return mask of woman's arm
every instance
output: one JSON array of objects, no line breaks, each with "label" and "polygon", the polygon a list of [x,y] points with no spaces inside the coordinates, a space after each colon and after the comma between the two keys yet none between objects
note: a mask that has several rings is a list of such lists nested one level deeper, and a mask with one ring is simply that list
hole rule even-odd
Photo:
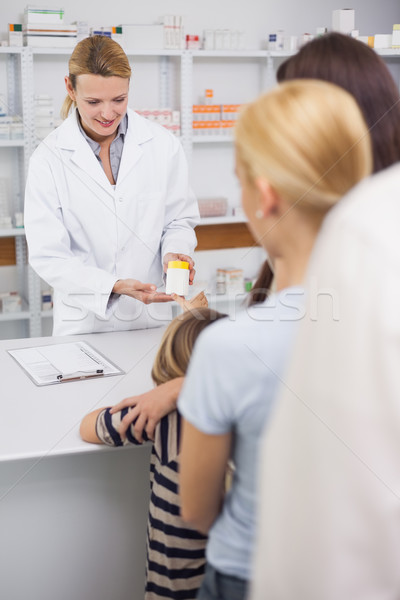
[{"label": "woman's arm", "polygon": [[203,433],[183,418],[183,426],[180,459],[180,479],[181,513],[183,519],[188,522],[195,528],[206,534],[220,512],[222,506],[226,471],[231,449],[231,433],[219,435],[211,435]]}]

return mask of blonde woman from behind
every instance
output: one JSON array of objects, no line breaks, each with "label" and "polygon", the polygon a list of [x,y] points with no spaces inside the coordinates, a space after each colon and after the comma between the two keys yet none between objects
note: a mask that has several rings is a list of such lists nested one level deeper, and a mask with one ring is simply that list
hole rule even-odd
[{"label": "blonde woman from behind", "polygon": [[[276,394],[285,377],[285,369],[299,321],[305,318],[303,280],[311,251],[325,215],[354,186],[372,171],[371,144],[366,124],[353,97],[344,90],[325,82],[304,80],[285,83],[249,105],[240,117],[236,130],[236,168],[242,191],[242,203],[253,234],[274,262],[277,291],[265,301],[238,314],[236,320],[218,323],[199,337],[177,407],[184,417],[181,460],[182,517],[199,530],[209,534],[206,575],[198,595],[200,600],[243,600],[247,594],[256,527],[258,452],[260,438],[274,409]],[[231,457],[236,467],[231,489],[224,498],[222,493],[226,466]]]}]

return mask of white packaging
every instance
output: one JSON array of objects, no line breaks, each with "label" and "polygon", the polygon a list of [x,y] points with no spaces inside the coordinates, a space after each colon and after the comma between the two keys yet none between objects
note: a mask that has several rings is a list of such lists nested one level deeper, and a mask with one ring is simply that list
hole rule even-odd
[{"label": "white packaging", "polygon": [[122,24],[121,26],[123,30],[124,41],[124,45],[129,51],[134,50],[158,50],[164,48],[164,25],[130,24]]},{"label": "white packaging", "polygon": [[23,212],[18,212],[14,213],[14,226],[17,228],[23,228],[24,226],[24,216]]},{"label": "white packaging", "polygon": [[46,290],[42,291],[42,310],[44,311],[51,310],[53,306],[53,294],[52,289],[48,289],[50,290]]},{"label": "white packaging", "polygon": [[208,29],[203,31],[203,49],[206,50],[213,50],[214,48],[214,30]]},{"label": "white packaging", "polygon": [[170,294],[174,293],[180,296],[187,296],[189,289],[189,263],[182,261],[170,261],[168,264],[166,279],[166,294]]},{"label": "white packaging", "polygon": [[395,24],[393,25],[392,42],[392,48],[400,48],[400,24]]},{"label": "white packaging", "polygon": [[392,34],[375,34],[374,41],[374,48],[377,49],[387,49],[392,47]]},{"label": "white packaging", "polygon": [[23,45],[23,35],[22,31],[9,31],[9,46],[16,47],[22,47]]},{"label": "white packaging", "polygon": [[10,139],[10,124],[8,123],[1,123],[0,121],[0,140],[6,140]]},{"label": "white packaging", "polygon": [[223,34],[222,46],[224,50],[231,50],[231,32],[229,29],[225,29],[224,28],[222,36]]},{"label": "white packaging", "polygon": [[20,312],[22,308],[22,300],[20,296],[17,292],[7,292],[0,294],[0,311],[3,313],[7,313]]},{"label": "white packaging", "polygon": [[20,140],[24,138],[24,130],[23,123],[19,122],[12,122],[10,126],[10,138],[15,140],[16,139],[20,139]]},{"label": "white packaging", "polygon": [[298,49],[299,41],[297,36],[295,35],[291,35],[289,36],[285,36],[284,43],[284,50],[288,52],[296,52]]},{"label": "white packaging", "polygon": [[2,223],[9,219],[10,215],[8,197],[8,182],[6,178],[0,178],[0,219]]},{"label": "white packaging", "polygon": [[284,50],[284,31],[282,30],[278,30],[276,36],[276,50],[280,51]]},{"label": "white packaging", "polygon": [[220,29],[218,29],[214,31],[214,49],[217,50],[221,50],[223,49],[224,39],[224,31]]},{"label": "white packaging", "polygon": [[244,292],[244,284],[243,269],[229,268],[222,268],[217,270],[217,293],[225,293],[229,294],[242,293]]},{"label": "white packaging", "polygon": [[0,94],[0,116],[5,116],[7,113],[7,104],[6,99],[4,94]]},{"label": "white packaging", "polygon": [[25,7],[24,14],[24,23],[38,23],[55,24],[59,24],[63,23],[64,15],[64,8],[59,8],[28,5]]},{"label": "white packaging", "polygon": [[340,32],[346,34],[350,34],[355,28],[355,9],[345,8],[343,9],[337,9],[332,12],[332,30]]}]

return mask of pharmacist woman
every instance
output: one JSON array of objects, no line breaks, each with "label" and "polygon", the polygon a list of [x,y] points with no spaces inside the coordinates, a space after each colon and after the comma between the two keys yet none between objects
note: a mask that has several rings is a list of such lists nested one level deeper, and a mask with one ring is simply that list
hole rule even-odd
[{"label": "pharmacist woman", "polygon": [[163,127],[142,118],[127,106],[131,70],[128,59],[119,44],[105,36],[93,36],[78,43],[69,60],[69,75],[64,79],[68,95],[61,110],[65,121],[39,145],[30,160],[25,199],[25,225],[31,265],[41,278],[54,288],[54,335],[63,335],[144,328],[158,326],[169,318],[171,296],[159,291],[169,260],[185,260],[189,262],[191,284],[194,277],[192,254],[196,244],[194,228],[198,221],[197,203],[189,187],[187,164],[180,142]]}]

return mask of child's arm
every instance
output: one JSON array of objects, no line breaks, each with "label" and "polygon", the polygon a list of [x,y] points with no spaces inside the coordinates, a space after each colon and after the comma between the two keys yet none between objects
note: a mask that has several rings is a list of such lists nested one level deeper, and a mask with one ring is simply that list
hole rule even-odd
[{"label": "child's arm", "polygon": [[122,419],[125,417],[129,410],[127,407],[118,412],[111,414],[110,407],[97,409],[90,413],[83,418],[80,428],[80,434],[83,440],[90,443],[105,444],[111,446],[121,446],[129,444],[139,445],[150,440],[144,431],[143,433],[143,439],[139,441],[135,436],[131,426],[127,431],[123,438],[119,432]]},{"label": "child's arm", "polygon": [[135,437],[139,442],[143,442],[144,436],[154,441],[154,434],[156,426],[162,418],[171,412],[176,409],[177,400],[183,384],[184,378],[180,377],[172,380],[158,386],[150,391],[140,395],[126,398],[110,409],[112,415],[120,411],[125,408],[131,408],[127,414],[122,418],[119,429],[119,434],[123,440],[128,429],[135,420],[136,421],[132,429]]},{"label": "child's arm", "polygon": [[102,444],[103,442],[98,436],[96,430],[96,424],[98,415],[104,410],[104,408],[100,408],[90,413],[84,417],[81,423],[80,428],[80,435],[83,441],[90,443],[98,444]]}]

